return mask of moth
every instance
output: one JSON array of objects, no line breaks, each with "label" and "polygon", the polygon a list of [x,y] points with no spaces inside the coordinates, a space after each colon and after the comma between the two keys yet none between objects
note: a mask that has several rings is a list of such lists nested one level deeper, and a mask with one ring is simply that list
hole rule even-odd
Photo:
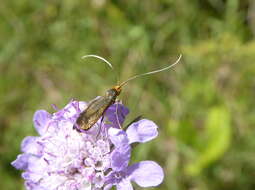
[{"label": "moth", "polygon": [[[85,130],[85,131],[90,129],[104,114],[108,107],[115,103],[116,99],[120,94],[123,86],[125,86],[129,81],[133,80],[142,76],[149,75],[167,70],[176,65],[180,60],[182,56],[181,54],[178,59],[172,64],[164,68],[157,70],[137,75],[134,76],[121,83],[120,84],[120,85],[113,86],[113,87],[106,91],[105,95],[98,97],[94,99],[90,102],[85,110],[81,112],[77,119],[75,124],[79,126],[80,129]],[[83,58],[90,57],[95,57],[105,61],[111,68],[112,66],[108,61],[101,57],[96,55],[88,55],[83,57]]]}]

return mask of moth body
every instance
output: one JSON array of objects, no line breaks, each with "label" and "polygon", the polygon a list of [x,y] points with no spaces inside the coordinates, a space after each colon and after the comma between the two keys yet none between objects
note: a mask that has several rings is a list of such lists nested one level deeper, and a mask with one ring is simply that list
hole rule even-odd
[{"label": "moth body", "polygon": [[121,88],[120,86],[116,86],[108,90],[104,96],[98,97],[94,99],[90,102],[88,106],[79,116],[76,121],[76,123],[80,128],[84,130],[88,130],[97,122],[107,109],[110,106],[115,103],[117,97],[120,93],[121,92]]}]

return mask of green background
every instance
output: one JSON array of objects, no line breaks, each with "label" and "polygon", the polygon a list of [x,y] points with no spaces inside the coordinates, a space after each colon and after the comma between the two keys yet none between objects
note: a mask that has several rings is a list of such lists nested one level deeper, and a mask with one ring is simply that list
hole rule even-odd
[{"label": "green background", "polygon": [[[184,54],[181,62],[173,70],[141,78],[131,82],[124,88],[119,98],[131,111],[127,119],[127,123],[139,115],[152,120],[159,126],[159,137],[151,142],[137,146],[133,151],[132,162],[143,160],[157,160],[165,170],[165,181],[155,189],[186,190],[255,190],[255,39],[255,1],[221,0],[111,0],[61,0],[3,0],[0,4],[0,188],[6,190],[15,190],[24,189],[20,171],[15,170],[10,164],[20,152],[20,143],[25,136],[36,135],[32,121],[33,114],[38,108],[53,112],[52,103],[61,108],[72,98],[88,101],[104,92],[119,81],[122,81],[133,75],[163,67],[175,61],[180,53]],[[109,60],[115,66],[113,71],[99,60],[92,59],[82,60],[81,57],[86,54],[97,54]]]}]

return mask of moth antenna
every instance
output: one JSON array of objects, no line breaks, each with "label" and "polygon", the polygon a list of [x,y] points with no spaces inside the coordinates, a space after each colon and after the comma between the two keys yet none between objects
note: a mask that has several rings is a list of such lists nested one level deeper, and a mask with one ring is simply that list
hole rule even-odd
[{"label": "moth antenna", "polygon": [[110,69],[113,69],[113,67],[111,63],[104,58],[100,56],[92,54],[88,55],[82,56],[82,60],[83,59],[90,57],[93,57],[101,60],[105,62],[105,64],[106,62],[108,66],[112,68]]},{"label": "moth antenna", "polygon": [[182,54],[180,54],[179,58],[172,64],[164,68],[157,70],[141,74],[137,75],[134,76],[128,79],[120,84],[119,87],[121,87],[125,85],[130,81],[140,77],[142,76],[149,75],[164,71],[170,69],[170,68],[176,66],[174,65],[178,64],[182,56]]}]

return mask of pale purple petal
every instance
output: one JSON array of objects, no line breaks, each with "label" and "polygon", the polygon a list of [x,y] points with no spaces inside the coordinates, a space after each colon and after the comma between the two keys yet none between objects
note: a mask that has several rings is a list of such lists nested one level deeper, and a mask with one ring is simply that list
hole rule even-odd
[{"label": "pale purple petal", "polygon": [[115,171],[121,171],[125,169],[128,165],[130,158],[131,154],[131,150],[130,146],[125,146],[127,147],[119,147],[115,149],[114,150],[111,155],[111,168]]},{"label": "pale purple petal", "polygon": [[38,183],[34,183],[30,181],[26,181],[25,184],[27,190],[49,190],[45,188],[38,185]]},{"label": "pale purple petal", "polygon": [[151,121],[146,119],[142,119],[134,123],[129,126],[126,132],[128,137],[129,141],[130,144],[135,142],[144,143],[153,139],[157,137],[158,133],[157,128],[158,128],[156,124],[155,123]]},{"label": "pale purple petal", "polygon": [[104,186],[103,190],[110,190],[112,188],[113,184],[108,184]]},{"label": "pale purple petal", "polygon": [[28,161],[31,156],[32,155],[28,154],[25,153],[23,154],[18,155],[17,159],[12,162],[11,165],[15,167],[17,169],[22,170],[26,170],[28,166]]},{"label": "pale purple petal", "polygon": [[38,186],[38,184],[31,181],[25,181],[25,186],[27,190],[46,190]]},{"label": "pale purple petal", "polygon": [[164,176],[163,170],[156,162],[152,161],[141,161],[141,162],[134,164],[128,167],[128,175],[130,180],[136,182],[139,186],[144,187],[151,187],[156,186],[162,183]]},{"label": "pale purple petal", "polygon": [[95,187],[98,188],[102,188],[104,184],[104,174],[102,173],[97,173],[94,178],[93,181],[95,183]]},{"label": "pale purple petal", "polygon": [[111,142],[114,144],[115,148],[111,154],[111,157],[112,167],[114,171],[119,171],[127,167],[130,157],[131,152],[131,148],[128,142],[128,140],[126,132],[122,130],[114,128],[110,128],[108,131]]},{"label": "pale purple petal", "polygon": [[105,177],[105,181],[106,189],[111,187],[120,181],[121,180],[117,180],[115,177],[115,172],[112,171],[108,173]]},{"label": "pale purple petal", "polygon": [[115,186],[117,186],[117,190],[133,190],[133,189],[132,185],[129,179],[123,178],[125,179],[120,180],[122,181]]},{"label": "pale purple petal", "polygon": [[48,190],[46,188],[42,187],[37,185],[37,186],[34,187],[33,190]]},{"label": "pale purple petal", "polygon": [[122,130],[114,128],[110,128],[108,131],[109,136],[111,141],[114,145],[116,147],[117,147],[129,144],[129,140],[128,140],[126,132]]},{"label": "pale purple petal", "polygon": [[78,113],[79,113],[87,107],[87,104],[85,102],[79,101],[81,102],[77,101],[72,101],[64,107],[62,111],[64,111],[63,113],[63,117],[66,119],[68,119],[74,116]]},{"label": "pale purple petal", "polygon": [[36,173],[32,172],[24,172],[23,171],[22,176],[25,180],[30,180],[35,183],[36,183],[42,178],[41,174]]},{"label": "pale purple petal", "polygon": [[23,152],[32,154],[40,156],[42,153],[42,148],[43,148],[41,144],[36,141],[40,138],[37,137],[29,136],[25,138],[24,138],[21,144],[21,149]]},{"label": "pale purple petal", "polygon": [[36,173],[41,173],[45,172],[46,166],[47,168],[47,163],[43,158],[39,158],[34,156],[31,156],[28,161],[28,171],[30,171]]},{"label": "pale purple petal", "polygon": [[106,110],[105,115],[106,119],[112,124],[105,124],[106,127],[109,126],[117,128],[121,128],[122,125],[124,121],[126,116],[128,115],[129,111],[124,105],[119,103],[116,103],[112,105]]},{"label": "pale purple petal", "polygon": [[43,110],[39,110],[35,112],[33,120],[34,121],[34,125],[37,131],[40,135],[43,135],[45,132],[47,128],[49,122],[51,118],[51,116],[47,111]]}]

